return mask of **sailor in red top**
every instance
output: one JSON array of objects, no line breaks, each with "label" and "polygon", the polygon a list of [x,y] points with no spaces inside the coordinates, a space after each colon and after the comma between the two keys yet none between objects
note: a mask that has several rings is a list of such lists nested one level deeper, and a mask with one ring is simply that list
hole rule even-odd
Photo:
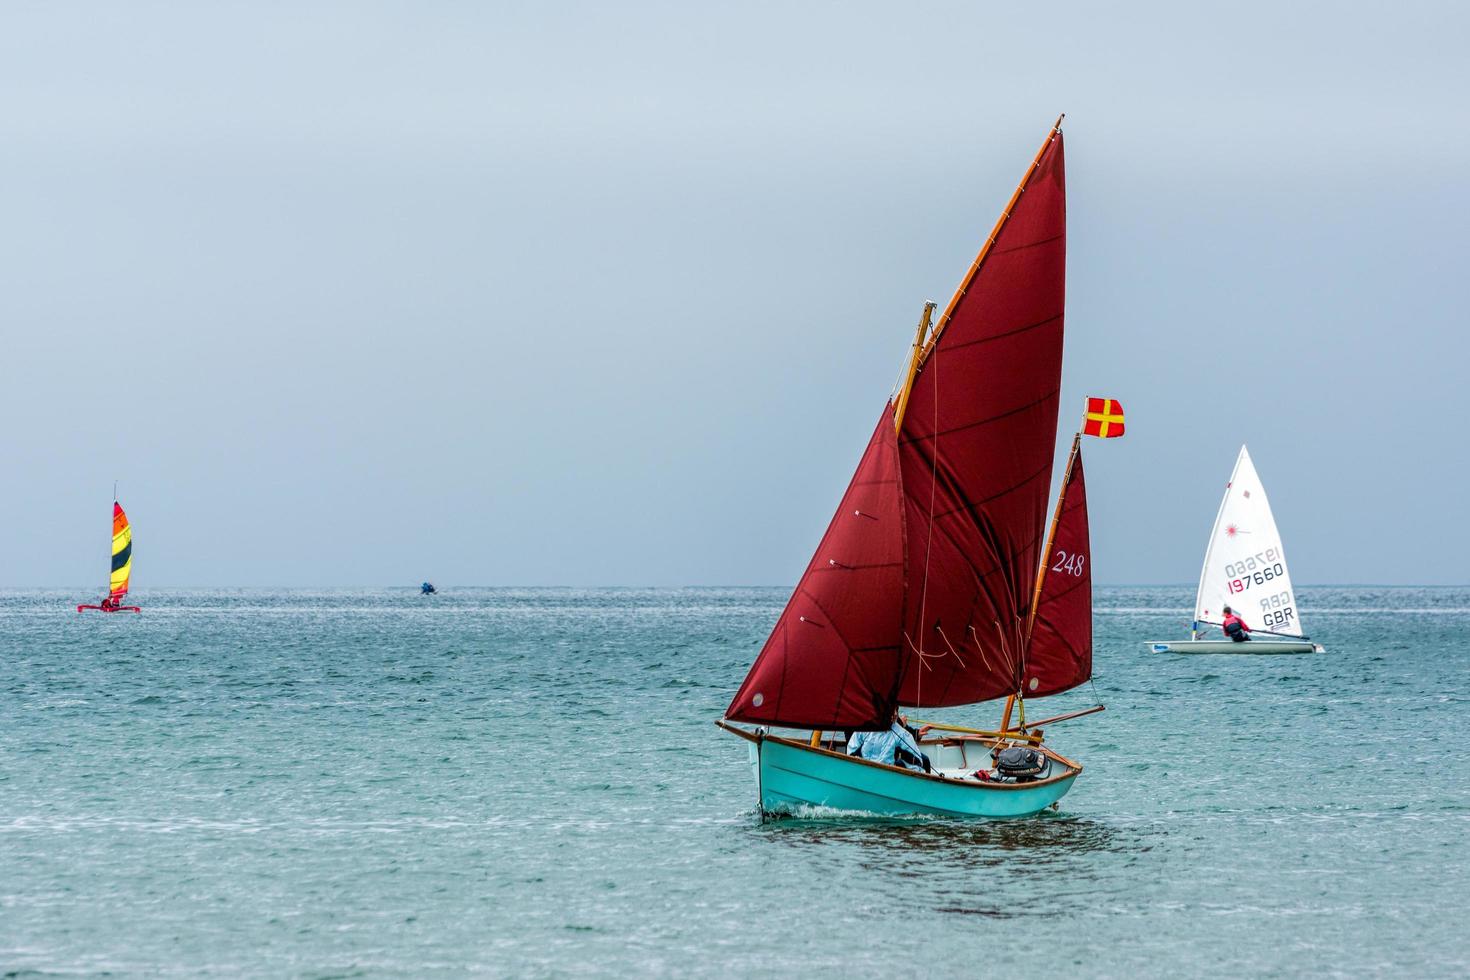
[{"label": "sailor in red top", "polygon": [[1250,641],[1249,628],[1240,617],[1233,612],[1229,606],[1224,606],[1223,610],[1224,616],[1222,627],[1225,633],[1235,642]]}]

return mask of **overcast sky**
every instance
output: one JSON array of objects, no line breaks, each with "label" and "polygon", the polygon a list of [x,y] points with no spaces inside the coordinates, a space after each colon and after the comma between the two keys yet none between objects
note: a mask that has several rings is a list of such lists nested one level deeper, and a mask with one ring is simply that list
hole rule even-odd
[{"label": "overcast sky", "polygon": [[1458,4],[1232,4],[1203,14],[1172,4],[395,4],[251,4],[7,4],[0,8],[0,555],[0,586],[100,584],[113,479],[136,524],[135,586],[387,584],[792,584],[818,541],[897,374],[924,299],[945,303],[1057,113],[1068,113],[1069,269],[1063,436],[1088,393],[1121,399],[1130,434],[1087,446],[1096,574],[1106,583],[1194,582],[1224,481],[1245,441],[1268,488],[1298,583],[1464,583],[1470,580],[1465,498],[1466,238],[1470,232],[1469,17]]}]

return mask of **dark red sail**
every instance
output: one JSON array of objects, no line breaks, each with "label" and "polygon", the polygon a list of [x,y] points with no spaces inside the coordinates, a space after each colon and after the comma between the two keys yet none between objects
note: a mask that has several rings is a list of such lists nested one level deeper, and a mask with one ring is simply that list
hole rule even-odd
[{"label": "dark red sail", "polygon": [[1055,694],[1077,686],[1090,678],[1092,670],[1092,634],[1091,559],[1086,492],[1080,448],[1075,445],[1061,493],[1056,528],[1045,557],[1045,566],[1030,639],[1024,660],[1024,690],[1026,697]]},{"label": "dark red sail", "polygon": [[810,564],[726,714],[728,719],[801,728],[858,729],[886,727],[895,702],[900,668],[900,642],[904,565],[903,529],[893,406],[886,406],[849,487]]},{"label": "dark red sail", "polygon": [[1066,229],[1063,136],[1054,129],[990,243],[940,321],[907,400],[898,440],[907,540],[907,586],[903,618],[904,668],[899,700],[906,705],[937,706],[965,704],[1014,693],[1021,685],[1021,661],[1028,613],[1044,535],[1056,431],[1062,358]]}]

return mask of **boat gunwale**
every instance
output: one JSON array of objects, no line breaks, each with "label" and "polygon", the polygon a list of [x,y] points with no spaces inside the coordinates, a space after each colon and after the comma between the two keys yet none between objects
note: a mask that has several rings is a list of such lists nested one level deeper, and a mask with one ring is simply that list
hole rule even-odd
[{"label": "boat gunwale", "polygon": [[[717,719],[715,725],[748,741],[758,744],[763,741],[772,741],[785,746],[816,754],[823,754],[846,761],[912,777],[934,781],[946,785],[983,789],[1022,790],[1045,786],[1076,777],[1084,770],[1082,765],[1055,752],[1044,746],[1034,746],[1049,758],[1063,766],[1066,771],[1057,775],[1024,783],[1008,783],[974,780],[964,780],[877,762],[848,754],[814,746],[804,742],[770,734],[761,735],[739,728],[723,719]],[[944,739],[936,741],[975,741],[998,744],[1004,740],[976,736],[968,739]]]}]

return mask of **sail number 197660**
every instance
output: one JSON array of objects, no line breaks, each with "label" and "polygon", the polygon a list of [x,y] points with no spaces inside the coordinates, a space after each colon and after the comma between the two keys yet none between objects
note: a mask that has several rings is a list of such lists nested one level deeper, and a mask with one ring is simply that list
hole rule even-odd
[{"label": "sail number 197660", "polygon": [[1284,574],[1284,567],[1281,563],[1277,563],[1272,566],[1268,566],[1251,574],[1246,574],[1239,578],[1232,579],[1227,582],[1228,591],[1233,594],[1244,592],[1253,585],[1262,585]]},{"label": "sail number 197660", "polygon": [[1239,561],[1226,563],[1223,570],[1227,579],[1227,589],[1232,594],[1243,593],[1253,585],[1262,585],[1285,574],[1279,549],[1273,547],[1252,555],[1248,555]]}]

